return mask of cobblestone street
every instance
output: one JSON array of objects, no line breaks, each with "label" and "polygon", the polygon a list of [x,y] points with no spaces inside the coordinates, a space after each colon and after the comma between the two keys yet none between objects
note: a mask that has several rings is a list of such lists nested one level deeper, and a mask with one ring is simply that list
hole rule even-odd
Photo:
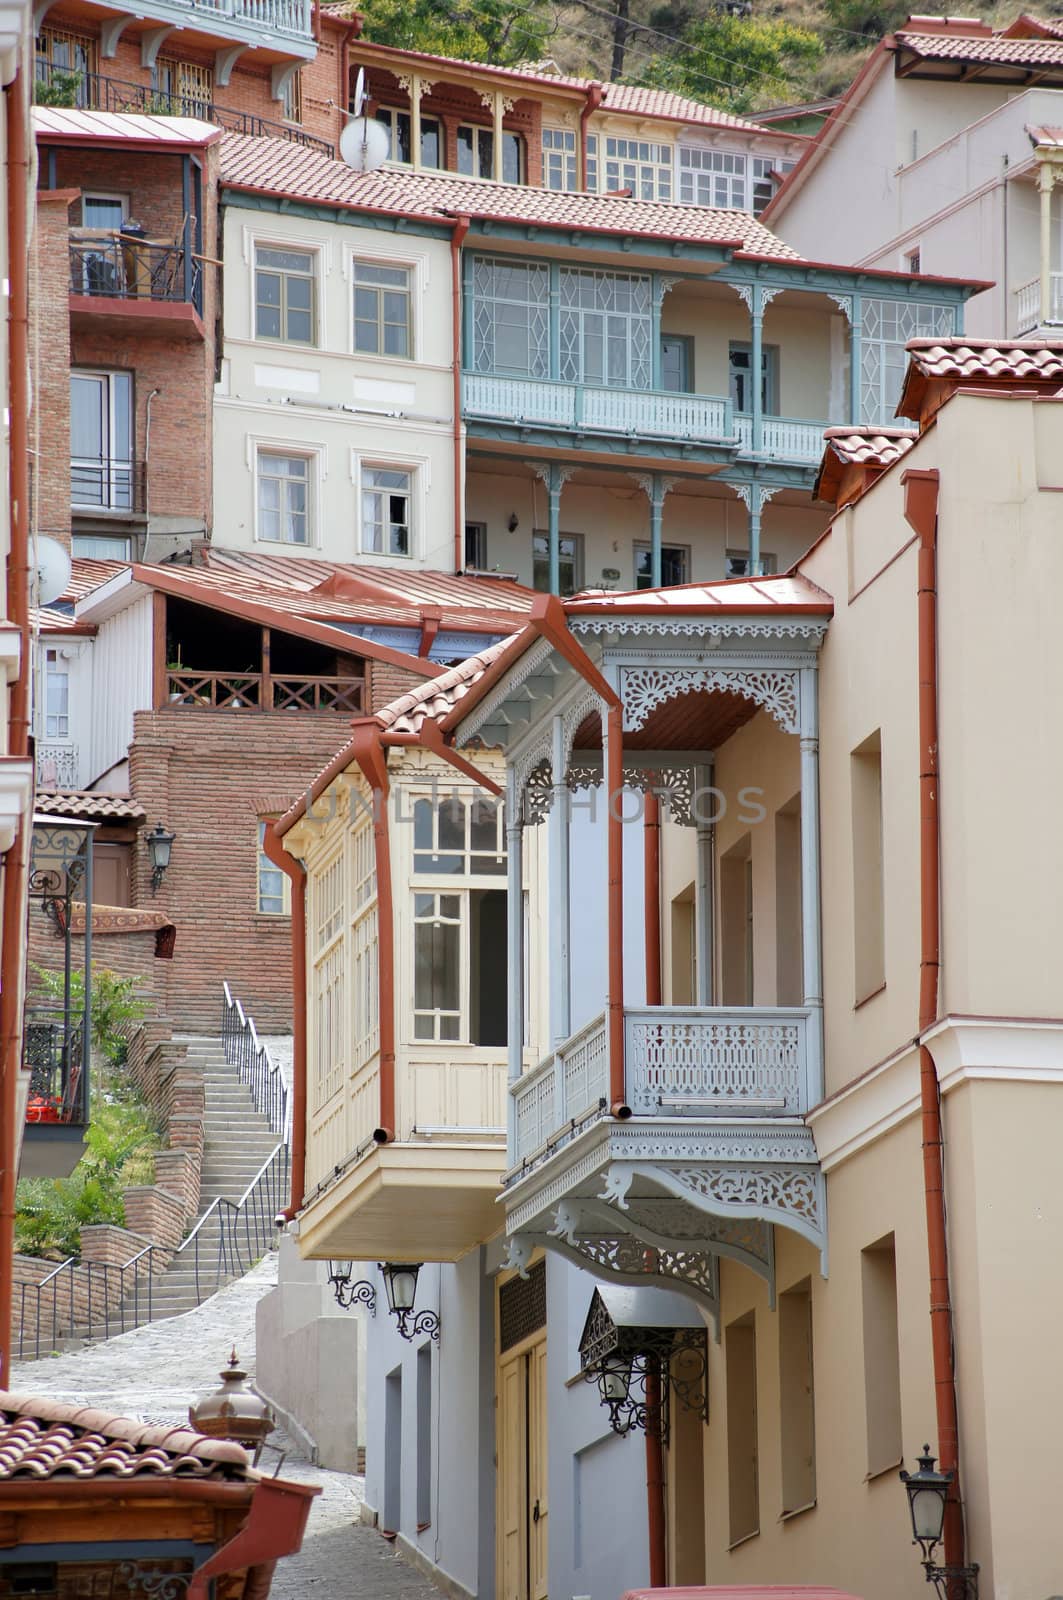
[{"label": "cobblestone street", "polygon": [[[245,1368],[254,1374],[255,1308],[259,1298],[276,1282],[276,1256],[268,1256],[246,1276],[184,1316],[145,1326],[79,1351],[13,1366],[11,1387],[14,1392],[57,1397],[146,1421],[187,1425],[189,1404],[218,1385],[218,1374],[234,1345]],[[276,1600],[293,1600],[309,1594],[343,1600],[364,1596],[377,1600],[438,1600],[439,1591],[401,1558],[392,1545],[356,1520],[363,1497],[363,1479],[315,1467],[301,1456],[294,1442],[278,1430],[269,1443],[286,1453],[280,1475],[323,1486],[314,1502],[302,1553],[279,1564],[270,1594]],[[270,1449],[263,1455],[263,1470],[273,1472],[277,1457]]]}]

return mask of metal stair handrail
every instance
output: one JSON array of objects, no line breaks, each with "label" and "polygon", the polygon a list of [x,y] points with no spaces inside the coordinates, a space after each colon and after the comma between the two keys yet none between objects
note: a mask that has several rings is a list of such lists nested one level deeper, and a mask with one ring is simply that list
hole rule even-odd
[{"label": "metal stair handrail", "polygon": [[[50,1342],[44,1341],[46,1354],[54,1350],[60,1338],[75,1334],[83,1315],[78,1308],[84,1305],[85,1340],[92,1340],[101,1324],[104,1338],[127,1331],[152,1318],[152,1280],[155,1255],[168,1253],[158,1245],[148,1244],[123,1263],[112,1263],[69,1257],[35,1284],[20,1283],[18,1358],[39,1360],[42,1353],[42,1334],[50,1333]],[[146,1279],[145,1315],[141,1315],[141,1278]],[[126,1281],[132,1275],[131,1297]],[[66,1302],[64,1317],[60,1308],[63,1297]]]},{"label": "metal stair handrail", "polygon": [[[289,1154],[287,1143],[283,1140],[275,1146],[237,1202],[221,1195],[212,1201],[174,1254],[175,1262],[186,1256],[193,1274],[196,1306],[218,1290],[225,1280],[243,1276],[266,1252],[275,1247],[277,1215],[287,1202]],[[216,1243],[205,1236],[205,1225],[212,1216],[218,1219],[218,1237]]]},{"label": "metal stair handrail", "polygon": [[249,1088],[255,1108],[268,1119],[270,1130],[281,1137],[286,1146],[290,1141],[291,1124],[288,1088],[279,1064],[273,1061],[259,1037],[253,1020],[246,1012],[225,981],[223,985],[222,1037],[226,1062],[238,1067],[239,1077]]}]

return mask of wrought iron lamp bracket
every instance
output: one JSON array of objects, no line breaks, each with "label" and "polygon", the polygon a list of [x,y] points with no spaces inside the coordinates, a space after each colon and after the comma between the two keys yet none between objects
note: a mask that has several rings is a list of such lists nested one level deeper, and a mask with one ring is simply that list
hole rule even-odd
[{"label": "wrought iron lamp bracket", "polygon": [[927,1558],[923,1563],[926,1580],[934,1585],[939,1600],[978,1600],[978,1563],[967,1566],[955,1566],[937,1565]]},{"label": "wrought iron lamp bracket", "polygon": [[333,1284],[336,1301],[345,1311],[356,1305],[364,1305],[371,1315],[375,1316],[376,1304],[376,1286],[369,1280],[360,1280],[353,1282],[334,1280]]},{"label": "wrought iron lamp bracket", "polygon": [[440,1333],[440,1321],[438,1315],[430,1309],[415,1313],[411,1310],[398,1310],[393,1312],[399,1334],[404,1340],[411,1342],[420,1337],[428,1336],[438,1344]]}]

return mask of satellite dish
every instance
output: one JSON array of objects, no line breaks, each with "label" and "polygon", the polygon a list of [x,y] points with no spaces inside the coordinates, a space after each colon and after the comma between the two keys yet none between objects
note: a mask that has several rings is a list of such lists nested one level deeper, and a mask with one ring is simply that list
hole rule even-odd
[{"label": "satellite dish", "polygon": [[356,172],[366,173],[376,170],[389,159],[391,142],[388,130],[382,123],[367,117],[359,115],[353,117],[342,130],[339,142],[340,155],[344,162]]},{"label": "satellite dish", "polygon": [[72,568],[71,556],[64,546],[51,537],[41,536],[36,540],[36,576],[34,600],[37,605],[47,606],[64,594],[70,583]]},{"label": "satellite dish", "polygon": [[362,116],[365,98],[365,71],[360,66],[357,75],[351,111],[355,118]]}]

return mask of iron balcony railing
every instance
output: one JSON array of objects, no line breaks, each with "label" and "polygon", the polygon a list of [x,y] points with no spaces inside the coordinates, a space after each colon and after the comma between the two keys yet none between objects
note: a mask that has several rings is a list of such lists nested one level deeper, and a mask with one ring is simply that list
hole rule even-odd
[{"label": "iron balcony railing", "polygon": [[69,1013],[61,1007],[28,1006],[24,1011],[23,1060],[30,1073],[29,1097],[26,1114],[26,1122],[52,1124],[77,1124],[85,1121],[85,1092],[88,1084],[84,1015]]},{"label": "iron balcony railing", "polygon": [[185,670],[168,674],[168,695],[170,704],[183,707],[234,710],[337,712],[353,715],[362,714],[364,698],[364,680],[357,677],[276,677],[253,673],[196,672]]},{"label": "iron balcony railing", "polygon": [[72,73],[51,63],[37,60],[35,94],[41,99],[45,86],[62,83],[64,96],[71,105],[85,109],[191,117],[249,135],[281,138],[331,156],[336,152],[330,142],[308,133],[299,127],[226,107],[194,95],[182,95],[96,73]]},{"label": "iron balcony railing", "polygon": [[79,767],[79,746],[66,742],[36,742],[36,778],[39,789],[78,789]]},{"label": "iron balcony railing", "polygon": [[101,457],[94,458],[81,456],[71,460],[71,504],[76,511],[83,508],[142,515],[146,507],[146,475],[144,462]]},{"label": "iron balcony railing", "polygon": [[145,301],[192,304],[198,312],[202,310],[202,279],[200,263],[183,245],[152,241],[134,235],[71,239],[69,245],[71,295],[127,301]]}]

